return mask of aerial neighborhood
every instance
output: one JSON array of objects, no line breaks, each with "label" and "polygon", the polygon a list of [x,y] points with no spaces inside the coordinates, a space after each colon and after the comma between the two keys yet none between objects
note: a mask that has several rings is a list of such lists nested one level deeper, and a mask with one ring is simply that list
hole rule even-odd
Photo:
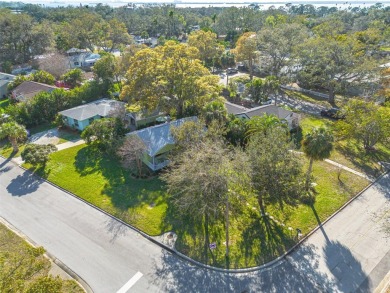
[{"label": "aerial neighborhood", "polygon": [[318,3],[314,1],[306,3],[236,4],[216,3],[205,5],[175,1],[167,3],[45,3],[0,2],[0,292],[379,292],[390,292],[390,282],[390,3]]}]

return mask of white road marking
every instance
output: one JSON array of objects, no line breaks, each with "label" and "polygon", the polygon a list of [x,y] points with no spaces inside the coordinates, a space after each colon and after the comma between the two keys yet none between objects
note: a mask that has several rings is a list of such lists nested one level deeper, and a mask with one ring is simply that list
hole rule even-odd
[{"label": "white road marking", "polygon": [[144,275],[140,272],[137,272],[124,286],[117,291],[117,293],[126,293],[140,278]]}]

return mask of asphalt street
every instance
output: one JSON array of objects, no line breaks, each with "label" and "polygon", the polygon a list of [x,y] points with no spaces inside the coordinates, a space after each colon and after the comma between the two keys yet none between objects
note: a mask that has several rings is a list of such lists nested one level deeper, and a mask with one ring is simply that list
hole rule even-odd
[{"label": "asphalt street", "polygon": [[6,220],[69,267],[88,283],[95,292],[243,292],[371,292],[375,288],[390,269],[390,249],[389,240],[382,228],[390,202],[390,179],[388,174],[315,233],[300,247],[289,256],[268,269],[251,273],[231,274],[217,272],[196,267],[159,247],[126,226],[77,199],[30,174],[12,163],[0,158],[0,216]]}]

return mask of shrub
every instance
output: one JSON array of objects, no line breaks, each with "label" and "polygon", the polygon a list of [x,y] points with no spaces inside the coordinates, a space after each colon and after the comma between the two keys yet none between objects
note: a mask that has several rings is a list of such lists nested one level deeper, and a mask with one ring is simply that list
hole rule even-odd
[{"label": "shrub", "polygon": [[21,155],[22,158],[25,162],[30,164],[34,166],[41,164],[41,165],[45,165],[49,158],[49,155],[53,152],[57,150],[57,149],[53,144],[43,145],[28,144],[22,152]]}]

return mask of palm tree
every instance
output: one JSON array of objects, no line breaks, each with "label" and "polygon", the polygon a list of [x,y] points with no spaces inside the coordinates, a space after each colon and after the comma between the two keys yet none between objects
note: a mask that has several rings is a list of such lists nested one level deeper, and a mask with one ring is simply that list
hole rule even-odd
[{"label": "palm tree", "polygon": [[325,128],[321,127],[322,128],[317,128],[313,129],[309,134],[308,132],[302,142],[304,154],[310,159],[309,166],[306,177],[306,184],[305,186],[307,191],[309,190],[309,186],[310,178],[312,172],[312,168],[314,160],[323,160],[329,157],[333,148],[333,141],[334,139],[332,134]]},{"label": "palm tree", "polygon": [[18,144],[18,140],[19,141],[26,138],[27,136],[27,132],[25,127],[13,121],[0,125],[0,139],[7,138],[10,142],[13,148],[13,151],[16,152],[19,150]]},{"label": "palm tree", "polygon": [[272,129],[278,127],[284,128],[284,129],[288,130],[288,126],[287,121],[283,119],[279,119],[276,115],[272,114],[268,114],[266,113],[262,116],[256,116],[247,121],[247,125],[248,127],[247,136],[250,136],[256,133],[258,133],[262,132],[265,136]]},{"label": "palm tree", "polygon": [[227,110],[223,102],[215,100],[205,105],[203,109],[204,115],[206,122],[207,125],[211,123],[211,121],[216,120],[217,120],[222,123],[226,122],[227,118]]}]

